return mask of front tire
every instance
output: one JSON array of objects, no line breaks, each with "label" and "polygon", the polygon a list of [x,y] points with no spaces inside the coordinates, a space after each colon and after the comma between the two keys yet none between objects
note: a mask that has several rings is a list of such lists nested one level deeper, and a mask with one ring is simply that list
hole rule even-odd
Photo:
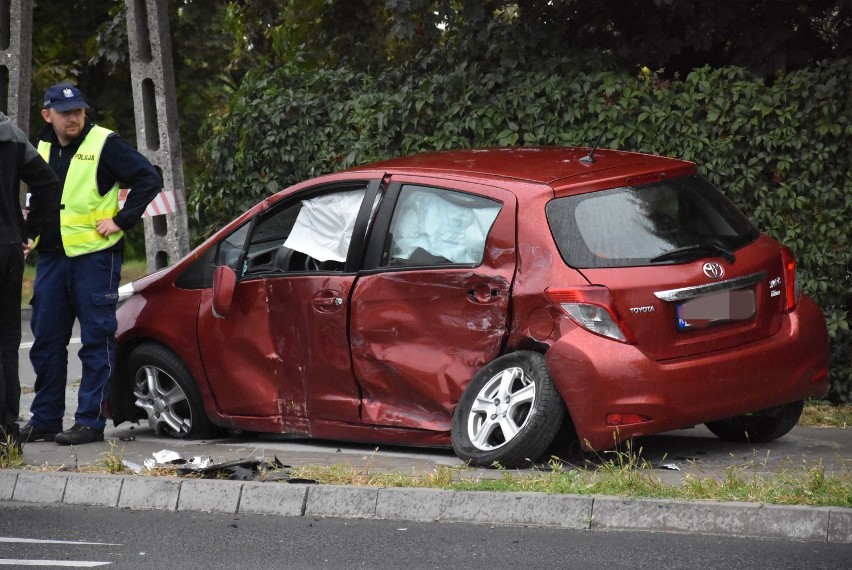
[{"label": "front tire", "polygon": [[706,427],[719,438],[727,441],[740,442],[765,443],[781,437],[791,431],[798,422],[804,408],[804,401],[797,401],[786,405],[732,418],[706,423]]},{"label": "front tire", "polygon": [[526,466],[537,461],[552,443],[565,418],[565,407],[551,380],[544,357],[536,352],[520,351],[495,359],[476,374],[463,394],[453,416],[452,431],[453,449],[458,457],[476,466],[515,468]]},{"label": "front tire", "polygon": [[133,380],[133,392],[136,406],[140,408],[146,413],[149,425],[157,435],[162,434],[177,438],[199,438],[211,435],[214,429],[204,410],[201,398],[191,374],[177,355],[162,346],[154,344],[144,344],[135,349],[131,354],[128,363],[128,370]]}]

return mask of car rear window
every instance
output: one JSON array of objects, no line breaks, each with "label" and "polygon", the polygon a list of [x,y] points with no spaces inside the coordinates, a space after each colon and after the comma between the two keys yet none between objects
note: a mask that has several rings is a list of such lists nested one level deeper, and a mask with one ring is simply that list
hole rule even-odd
[{"label": "car rear window", "polygon": [[[733,251],[755,240],[760,233],[739,210],[716,188],[699,174],[636,186],[630,186],[554,199],[546,207],[547,218],[556,243],[563,259],[568,265],[579,268],[637,266],[658,263],[657,257],[677,249],[710,244]],[[668,263],[683,262],[684,258],[674,257]]]}]

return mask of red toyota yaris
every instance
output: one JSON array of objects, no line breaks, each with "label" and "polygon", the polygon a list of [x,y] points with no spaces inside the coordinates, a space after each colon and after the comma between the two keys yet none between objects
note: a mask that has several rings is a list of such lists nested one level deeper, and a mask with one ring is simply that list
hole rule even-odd
[{"label": "red toyota yaris", "polygon": [[606,449],[625,439],[705,423],[719,438],[765,442],[783,436],[797,423],[805,398],[823,396],[827,390],[827,332],[821,309],[799,292],[795,260],[787,248],[761,233],[690,162],[636,153],[570,148],[504,148],[442,152],[389,160],[305,181],[262,201],[173,265],[122,288],[126,298],[119,310],[119,370],[114,379],[110,406],[114,421],[146,419],[155,431],[179,437],[207,435],[214,427],[364,442],[453,447],[457,455],[472,464],[517,467],[539,459],[561,434],[573,432],[587,450]]}]

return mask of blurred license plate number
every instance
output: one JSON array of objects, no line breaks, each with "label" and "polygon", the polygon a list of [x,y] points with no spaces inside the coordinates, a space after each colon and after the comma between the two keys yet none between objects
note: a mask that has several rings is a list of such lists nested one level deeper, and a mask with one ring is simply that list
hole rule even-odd
[{"label": "blurred license plate number", "polygon": [[755,314],[755,303],[753,289],[724,291],[703,296],[680,303],[677,307],[677,330],[697,329],[731,321],[751,319]]}]

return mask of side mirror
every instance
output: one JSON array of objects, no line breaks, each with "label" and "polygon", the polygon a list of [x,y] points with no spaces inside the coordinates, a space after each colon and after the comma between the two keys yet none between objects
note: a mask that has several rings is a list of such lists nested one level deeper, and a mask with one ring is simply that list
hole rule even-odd
[{"label": "side mirror", "polygon": [[236,274],[229,266],[223,265],[215,269],[213,281],[213,290],[212,311],[214,316],[218,318],[226,318],[229,314],[232,303],[237,279]]}]

